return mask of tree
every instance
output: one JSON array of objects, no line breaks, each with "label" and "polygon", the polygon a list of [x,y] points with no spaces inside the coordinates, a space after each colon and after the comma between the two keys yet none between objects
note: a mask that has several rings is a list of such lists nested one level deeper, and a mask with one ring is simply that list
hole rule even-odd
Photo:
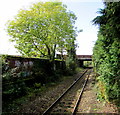
[{"label": "tree", "polygon": [[98,82],[98,86],[100,90],[100,97],[105,99],[106,100],[110,101],[119,102],[120,100],[120,59],[119,61],[120,53],[120,9],[120,2],[110,2],[106,3],[105,4],[105,8],[100,11],[101,15],[101,16],[96,17],[93,21],[94,23],[99,25],[99,28],[98,39],[95,44],[93,51],[93,53],[94,65],[99,75],[98,79],[97,77]]},{"label": "tree", "polygon": [[77,19],[74,13],[70,11],[67,11],[67,7],[60,2],[48,2],[42,3],[44,2],[40,2],[35,4],[34,4],[28,9],[30,10],[20,10],[15,19],[8,22],[7,25],[7,30],[8,34],[12,37],[11,40],[12,42],[16,42],[15,48],[16,47],[20,52],[20,53],[26,56],[39,57],[46,57],[50,59],[50,60],[54,60],[55,58],[55,54],[58,50],[59,51],[63,52],[63,50],[66,51],[74,46],[75,45],[69,45],[70,42],[74,43],[74,42],[76,39],[76,34],[77,30],[74,26],[76,18]]}]

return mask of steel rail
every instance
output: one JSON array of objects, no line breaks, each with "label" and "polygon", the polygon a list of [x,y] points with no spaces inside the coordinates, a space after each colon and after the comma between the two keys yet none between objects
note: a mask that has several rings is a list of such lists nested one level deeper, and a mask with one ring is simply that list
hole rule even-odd
[{"label": "steel rail", "polygon": [[52,103],[51,106],[46,109],[43,113],[42,115],[48,115],[48,114],[51,110],[61,99],[72,87],[76,84],[79,80],[88,70],[85,70],[83,74],[75,81],[71,84],[73,85],[70,85],[64,93],[54,102],[53,101],[53,105]]},{"label": "steel rail", "polygon": [[72,115],[76,115],[77,109],[79,104],[82,97],[83,92],[86,85],[91,72],[92,71],[90,71],[83,85],[82,89],[80,93],[77,101],[74,108]]}]

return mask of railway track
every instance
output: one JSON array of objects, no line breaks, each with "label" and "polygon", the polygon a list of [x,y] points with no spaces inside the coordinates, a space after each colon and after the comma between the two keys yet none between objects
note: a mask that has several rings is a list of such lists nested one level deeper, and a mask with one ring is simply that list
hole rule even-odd
[{"label": "railway track", "polygon": [[77,113],[77,109],[81,99],[83,91],[84,91],[85,86],[87,83],[88,78],[91,72],[90,68],[89,70],[85,70],[83,74],[75,81],[73,83],[63,94],[59,96],[57,100],[49,107],[44,111],[42,115],[59,114],[68,114],[75,115]]}]

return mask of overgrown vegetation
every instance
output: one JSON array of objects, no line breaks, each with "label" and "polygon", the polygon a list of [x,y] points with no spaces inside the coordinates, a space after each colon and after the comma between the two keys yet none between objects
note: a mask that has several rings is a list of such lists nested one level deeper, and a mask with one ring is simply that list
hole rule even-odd
[{"label": "overgrown vegetation", "polygon": [[93,59],[94,63],[94,68],[98,75],[97,76],[98,85],[99,91],[99,95],[98,95],[100,99],[103,99],[107,101],[111,101],[116,103],[120,106],[120,67],[120,2],[106,2],[108,3],[103,3],[105,4],[105,8],[100,10],[99,12],[101,15],[96,17],[93,21],[95,25],[96,24],[100,26],[99,27],[98,39],[95,44],[93,51],[94,51]]},{"label": "overgrown vegetation", "polygon": [[[34,64],[31,70],[31,73],[33,73],[29,76],[25,76],[27,73],[27,71],[23,66],[12,68],[8,65],[10,64],[5,61],[6,59],[7,61],[7,56],[3,56],[2,61],[3,59],[2,66],[3,70],[2,77],[3,93],[2,91],[3,99],[3,110],[4,112],[9,111],[13,108],[14,109],[16,108],[17,104],[24,103],[24,101],[32,98],[32,99],[34,98],[42,92],[46,91],[48,87],[54,86],[55,85],[59,82],[65,77],[67,78],[70,75],[76,74],[74,73],[79,71],[77,70],[76,69],[72,70],[66,69],[64,61],[60,61],[56,60],[55,62],[56,68],[57,69],[53,70],[51,65],[51,61],[47,59],[34,59]],[[24,69],[24,73],[23,71],[20,71]],[[18,57],[17,60],[19,59]],[[10,58],[12,58],[11,56]],[[19,100],[20,98],[20,102]]]},{"label": "overgrown vegetation", "polygon": [[[75,25],[75,21],[77,18],[73,12],[67,10],[67,6],[63,4],[60,2],[39,2],[35,4],[34,4],[27,10],[21,9],[18,13],[14,19],[15,20],[8,21],[7,26],[7,31],[8,33],[11,37],[11,41],[16,43],[15,47],[17,48],[20,53],[24,56],[31,57],[46,58],[46,60],[38,61],[36,61],[33,68],[31,73],[28,72],[20,66],[21,67],[10,68],[6,66],[6,61],[3,65],[3,79],[4,83],[3,88],[3,96],[4,94],[3,103],[7,102],[6,99],[9,101],[6,105],[11,101],[16,98],[19,98],[19,96],[23,96],[28,95],[29,92],[33,91],[41,91],[41,90],[44,86],[45,85],[49,83],[54,83],[60,80],[63,76],[64,75],[72,75],[75,73],[77,65],[76,64],[76,57],[75,59],[76,51],[76,46],[75,42],[78,30],[77,29],[74,25]],[[61,61],[60,65],[55,58],[56,52],[62,53],[61,54],[61,55],[65,52],[66,52],[68,56],[67,65],[65,68],[65,62]]]},{"label": "overgrown vegetation", "polygon": [[[36,69],[33,69],[33,76],[23,77],[24,76],[17,77],[13,79],[14,76],[10,75],[12,74],[8,72],[4,73],[3,72],[3,76],[8,75],[7,80],[4,76],[3,81],[3,113],[16,111],[19,110],[22,104],[27,103],[30,101],[34,100],[36,97],[49,90],[47,88],[54,87],[63,80],[70,77],[69,75],[72,75],[76,73],[69,72],[71,73],[67,73],[70,71],[60,70],[54,71],[54,73],[50,74],[43,70],[41,71],[42,67],[41,69],[38,62],[38,65],[36,65]],[[74,70],[77,72],[81,70],[81,69],[76,68],[78,69]],[[48,67],[47,64],[46,67]],[[17,74],[19,74],[18,72]],[[62,72],[63,71],[65,72]]]},{"label": "overgrown vegetation", "polygon": [[92,67],[92,61],[84,61],[84,67]]}]

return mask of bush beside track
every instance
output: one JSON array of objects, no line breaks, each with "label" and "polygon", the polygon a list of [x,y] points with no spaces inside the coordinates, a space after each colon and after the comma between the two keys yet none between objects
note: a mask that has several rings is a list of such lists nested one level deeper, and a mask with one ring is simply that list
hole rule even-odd
[{"label": "bush beside track", "polygon": [[[3,93],[2,91],[3,98],[3,102],[10,101],[16,98],[18,98],[22,96],[26,95],[29,89],[29,88],[33,87],[37,87],[39,84],[39,88],[40,87],[47,83],[54,82],[58,80],[64,75],[68,73],[66,70],[66,68],[65,61],[55,60],[55,67],[53,70],[52,65],[52,64],[50,60],[46,59],[30,58],[19,57],[13,56],[4,56],[2,67],[2,85]],[[32,63],[31,65],[29,64]]]}]

